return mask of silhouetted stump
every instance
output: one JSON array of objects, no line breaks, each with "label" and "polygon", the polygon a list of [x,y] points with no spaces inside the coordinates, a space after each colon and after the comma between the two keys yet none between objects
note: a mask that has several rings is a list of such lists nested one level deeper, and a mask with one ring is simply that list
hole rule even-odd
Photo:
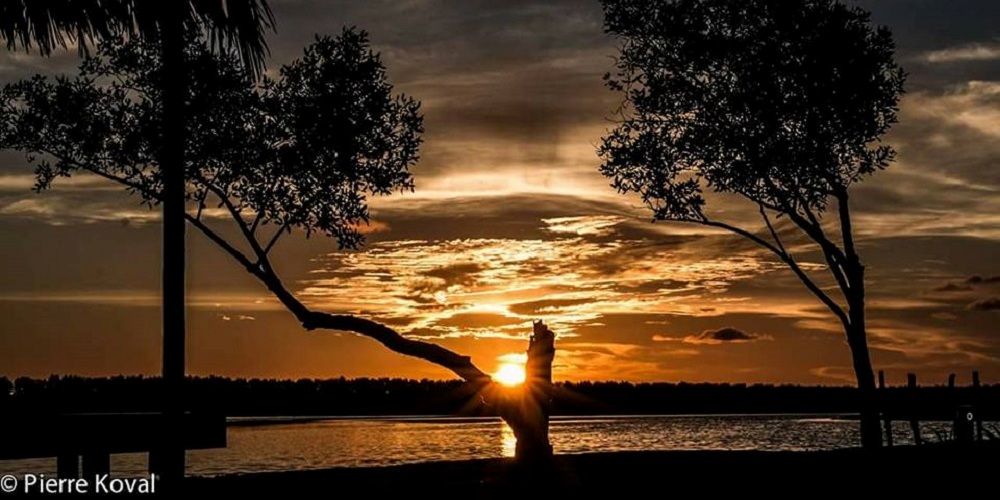
[{"label": "silhouetted stump", "polygon": [[533,324],[533,333],[529,340],[525,370],[525,383],[502,398],[501,415],[510,426],[516,436],[515,459],[523,473],[531,473],[533,468],[545,469],[551,464],[552,450],[548,433],[552,394],[552,366],[555,350],[554,344],[555,334],[540,321]]}]

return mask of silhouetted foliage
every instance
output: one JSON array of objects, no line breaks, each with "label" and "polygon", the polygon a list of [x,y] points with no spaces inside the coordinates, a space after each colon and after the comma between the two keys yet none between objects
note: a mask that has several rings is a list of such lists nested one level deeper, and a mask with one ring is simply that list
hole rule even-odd
[{"label": "silhouetted foliage", "polygon": [[13,394],[14,386],[12,382],[6,377],[0,377],[0,401],[5,401]]},{"label": "silhouetted foliage", "polygon": [[254,73],[261,72],[268,49],[264,36],[266,31],[273,29],[275,22],[268,3],[263,0],[188,0],[176,2],[158,2],[127,0],[5,0],[0,7],[0,36],[9,50],[21,49],[29,52],[33,49],[46,56],[58,47],[65,48],[76,45],[82,54],[87,54],[90,47],[103,41],[125,36],[154,40],[160,38],[166,8],[176,8],[183,13],[183,21],[191,29],[205,31],[214,46],[223,51],[236,51],[245,65]]},{"label": "silhouetted foliage", "polygon": [[[897,103],[903,90],[904,73],[893,60],[894,44],[887,28],[872,26],[868,12],[830,0],[604,0],[605,29],[621,42],[615,72],[606,76],[607,86],[625,97],[619,124],[600,145],[601,171],[621,193],[638,193],[657,220],[689,222],[724,229],[743,236],[773,253],[836,315],[845,328],[864,401],[863,442],[873,447],[880,443],[873,404],[874,376],[869,357],[864,320],[864,269],[855,247],[848,201],[848,187],[887,167],[895,153],[879,139],[897,119]],[[818,246],[841,295],[838,299],[818,284],[792,253],[795,247],[784,243],[804,236]],[[705,191],[741,196],[762,219],[759,231],[709,212]],[[824,223],[823,216],[832,205],[840,219],[836,228]]]},{"label": "silhouetted foliage", "polygon": [[[422,128],[419,104],[410,98],[393,94],[378,56],[370,51],[366,33],[348,29],[337,38],[319,37],[299,59],[281,69],[279,79],[266,79],[259,88],[248,82],[244,70],[233,56],[214,54],[192,33],[185,56],[189,70],[186,161],[189,201],[198,204],[197,219],[212,202],[230,204],[238,214],[253,213],[253,228],[271,224],[287,231],[297,227],[309,234],[318,231],[337,239],[341,246],[354,248],[363,240],[358,226],[369,219],[365,195],[412,189],[408,166],[415,162]],[[7,85],[2,92],[3,125],[0,146],[25,151],[36,168],[39,190],[48,188],[54,180],[81,171],[92,172],[125,185],[151,207],[161,199],[162,175],[156,164],[161,114],[160,57],[154,42],[102,43],[97,56],[82,63],[79,78],[34,78]]]}]

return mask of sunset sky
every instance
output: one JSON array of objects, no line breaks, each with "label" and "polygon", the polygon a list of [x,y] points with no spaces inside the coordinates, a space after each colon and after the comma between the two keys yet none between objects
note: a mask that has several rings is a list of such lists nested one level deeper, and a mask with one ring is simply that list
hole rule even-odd
[{"label": "sunset sky", "polygon": [[[524,351],[532,319],[544,319],[558,335],[555,379],[778,382],[839,384],[851,382],[850,357],[839,323],[779,263],[735,236],[679,224],[653,223],[637,200],[616,194],[599,172],[595,150],[620,97],[602,87],[601,74],[611,69],[616,43],[602,33],[600,4],[596,0],[510,1],[403,0],[354,2],[271,0],[279,31],[271,37],[270,72],[297,56],[316,33],[337,34],[344,24],[368,30],[397,89],[422,101],[426,130],[420,163],[413,169],[416,192],[371,200],[374,218],[366,248],[340,253],[332,240],[293,238],[282,241],[275,260],[285,282],[316,309],[358,313],[472,356],[475,363],[491,373],[507,355]],[[987,382],[1000,382],[1000,46],[1000,3],[995,0],[870,0],[857,2],[894,31],[898,60],[909,75],[898,123],[887,139],[900,152],[896,165],[853,189],[856,225],[868,271],[870,340],[875,364],[897,384],[912,370],[928,383],[942,382],[954,371],[962,384],[978,368]],[[157,373],[159,369],[159,218],[117,187],[90,177],[74,178],[39,196],[30,191],[34,178],[19,153],[0,154],[0,375]],[[253,280],[199,234],[190,230],[188,366],[190,374],[265,377],[389,376],[447,378],[450,372],[420,360],[397,355],[368,339],[327,331],[306,332]],[[76,51],[43,58],[0,50],[0,81],[9,82],[38,73],[75,72]],[[722,197],[712,213],[750,226],[757,220],[756,209]],[[822,256],[799,249],[804,260],[818,262]]]}]

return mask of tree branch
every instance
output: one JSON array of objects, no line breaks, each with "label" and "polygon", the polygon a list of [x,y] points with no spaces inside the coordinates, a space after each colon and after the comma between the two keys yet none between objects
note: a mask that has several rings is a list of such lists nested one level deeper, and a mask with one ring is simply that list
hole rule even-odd
[{"label": "tree branch", "polygon": [[673,221],[693,223],[724,229],[744,237],[769,250],[777,256],[790,268],[805,286],[812,293],[833,312],[846,328],[850,323],[849,317],[842,307],[817,285],[795,260],[791,255],[760,237],[744,229],[721,222],[706,219],[668,219]]},{"label": "tree branch", "polygon": [[250,229],[251,234],[255,237],[257,229],[264,216],[264,211],[259,211],[256,216]]},{"label": "tree branch", "polygon": [[846,254],[849,262],[858,262],[859,260],[853,235],[852,221],[850,215],[849,196],[846,188],[838,191],[834,196],[838,201],[838,209],[841,226],[841,232]]},{"label": "tree branch", "polygon": [[[197,180],[201,182],[216,195],[227,209],[231,216],[238,226],[244,236],[252,246],[256,241],[249,229],[249,227],[240,212],[230,199],[227,193],[217,186],[216,186],[203,177],[198,176]],[[257,249],[254,247],[255,253]]]},{"label": "tree branch", "polygon": [[266,246],[264,247],[263,252],[265,256],[269,255],[271,251],[281,236],[286,233],[289,226],[290,226],[288,222],[285,222],[279,227],[277,231],[272,237]]},{"label": "tree branch", "polygon": [[204,191],[203,189],[201,196],[197,200],[198,204],[197,211],[195,218],[200,221],[203,210],[205,207],[205,202],[207,198],[209,192],[206,188]]},{"label": "tree branch", "polygon": [[258,273],[254,273],[272,293],[302,324],[308,331],[320,328],[353,332],[377,341],[394,352],[422,359],[437,364],[450,370],[463,379],[478,386],[484,386],[492,382],[492,378],[473,364],[469,356],[463,356],[436,344],[407,338],[385,325],[366,319],[348,315],[335,315],[312,311],[287,290],[274,272],[266,269]]},{"label": "tree branch", "polygon": [[777,233],[768,216],[763,203],[759,203],[759,209],[760,213],[771,235],[777,246],[781,250],[781,254],[782,253],[787,255],[788,253]]},{"label": "tree branch", "polygon": [[222,237],[213,231],[199,219],[187,213],[185,215],[186,220],[208,237],[212,241],[229,254],[242,265],[253,275],[259,278],[261,277],[261,269],[244,254]]},{"label": "tree branch", "polygon": [[826,252],[830,253],[835,262],[841,267],[846,262],[846,258],[842,250],[835,245],[826,235],[818,221],[814,223],[808,220],[795,211],[787,212],[791,220],[798,226]]},{"label": "tree branch", "polygon": [[262,248],[257,240],[253,230],[251,230],[237,208],[222,189],[216,186],[200,175],[197,179],[201,182],[218,197],[229,212],[232,218],[237,224],[247,243],[256,256],[257,260],[255,267],[266,270],[270,272],[272,269],[267,254]]},{"label": "tree branch", "polygon": [[308,329],[322,328],[353,332],[377,341],[392,351],[425,360],[446,368],[465,380],[479,386],[484,386],[492,382],[492,378],[474,365],[470,357],[457,354],[437,344],[406,338],[387,326],[367,319],[346,315],[333,315],[314,311],[303,325]]}]

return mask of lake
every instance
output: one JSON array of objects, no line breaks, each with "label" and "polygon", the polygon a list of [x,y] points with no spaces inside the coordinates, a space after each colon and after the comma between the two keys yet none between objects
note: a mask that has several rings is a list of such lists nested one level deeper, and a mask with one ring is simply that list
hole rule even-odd
[{"label": "lake", "polygon": [[[311,469],[334,467],[381,466],[420,462],[513,456],[515,441],[511,429],[496,418],[367,417],[316,419],[275,418],[259,419],[232,418],[228,430],[228,447],[224,449],[188,451],[188,474],[207,476],[235,473]],[[840,415],[714,415],[710,416],[650,416],[554,417],[551,426],[551,440],[556,453],[581,453],[605,451],[722,449],[727,450],[817,450],[856,446],[859,441],[857,422]],[[55,459],[0,461],[0,473],[55,474]],[[146,471],[148,457],[144,454],[112,455],[112,472],[119,476],[140,475]],[[922,422],[922,432],[927,440],[950,433],[950,422]],[[908,423],[894,422],[894,433],[898,444],[911,443]]]}]

